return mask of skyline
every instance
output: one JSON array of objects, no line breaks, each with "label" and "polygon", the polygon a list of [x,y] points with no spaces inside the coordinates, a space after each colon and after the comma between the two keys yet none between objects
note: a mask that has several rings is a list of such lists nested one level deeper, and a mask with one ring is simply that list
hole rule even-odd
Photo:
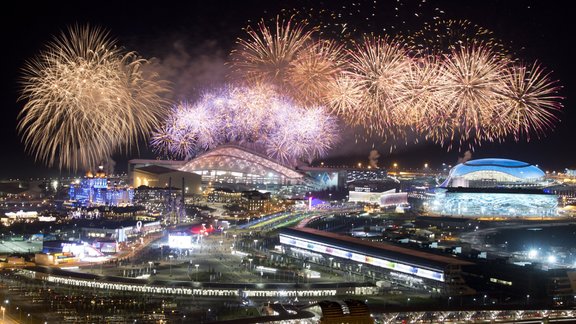
[{"label": "skyline", "polygon": [[[2,160],[0,178],[46,174],[47,169],[39,162],[34,163],[33,157],[25,153],[16,130],[16,117],[23,105],[22,101],[17,102],[20,72],[25,62],[39,53],[48,41],[74,23],[90,23],[107,29],[120,45],[145,57],[158,57],[166,75],[172,75],[176,95],[196,96],[208,85],[216,86],[223,81],[226,73],[225,63],[237,37],[244,37],[243,28],[280,11],[282,5],[259,2],[248,2],[241,4],[225,5],[221,3],[177,5],[163,8],[133,7],[126,3],[116,4],[117,10],[111,10],[105,6],[90,8],[71,6],[35,8],[10,12],[3,22],[3,29],[13,45],[3,61],[3,87],[2,102],[5,109],[2,121],[2,135],[6,142],[6,158]],[[442,1],[425,2],[425,6],[439,8],[444,12],[442,19],[467,19],[474,23],[487,28],[506,43],[511,42],[514,50],[520,52],[518,56],[529,61],[540,61],[552,74],[552,78],[560,82],[564,108],[556,128],[543,139],[534,139],[529,142],[484,143],[472,152],[472,158],[499,157],[514,159],[540,165],[544,169],[560,170],[575,167],[576,152],[570,150],[573,129],[576,124],[576,115],[570,108],[573,79],[568,74],[570,70],[569,59],[571,55],[566,44],[568,35],[567,8],[560,4],[553,8],[541,1],[530,2],[502,1],[478,2],[457,5]],[[392,154],[376,141],[357,146],[347,135],[342,144],[324,160],[350,163],[367,161],[372,143],[380,151],[380,167],[389,167],[393,162],[412,167],[427,162],[433,166],[443,162],[454,164],[466,149],[448,151],[436,144],[426,143],[398,146]],[[355,22],[360,28],[377,29],[405,20],[403,15],[384,21],[376,19],[368,27],[357,16],[351,17],[351,24]],[[119,169],[131,158],[155,158],[142,143],[140,155],[113,156]],[[414,31],[423,19],[412,24],[407,18],[402,28]],[[383,10],[393,8],[389,1],[380,1],[381,6],[375,12],[379,15]],[[305,7],[308,2],[299,1],[286,4],[286,8]],[[52,169],[49,173],[65,175],[69,172]],[[406,7],[423,2],[407,2]]]}]

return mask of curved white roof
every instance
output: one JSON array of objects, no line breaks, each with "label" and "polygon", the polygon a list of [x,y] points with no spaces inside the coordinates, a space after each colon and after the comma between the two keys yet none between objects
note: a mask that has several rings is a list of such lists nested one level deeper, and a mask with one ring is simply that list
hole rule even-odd
[{"label": "curved white roof", "polygon": [[212,170],[234,172],[263,176],[271,174],[276,176],[294,180],[303,180],[304,175],[263,155],[249,151],[244,148],[230,145],[218,147],[203,154],[187,162],[184,166],[180,167],[180,171],[193,172],[207,170]]},{"label": "curved white roof", "polygon": [[483,159],[471,160],[457,165],[451,169],[449,176],[442,185],[443,188],[448,185],[453,178],[462,177],[472,180],[481,180],[485,178],[492,178],[496,177],[509,181],[528,182],[537,181],[543,179],[545,174],[541,169],[528,163],[514,160],[494,158],[487,158]]}]

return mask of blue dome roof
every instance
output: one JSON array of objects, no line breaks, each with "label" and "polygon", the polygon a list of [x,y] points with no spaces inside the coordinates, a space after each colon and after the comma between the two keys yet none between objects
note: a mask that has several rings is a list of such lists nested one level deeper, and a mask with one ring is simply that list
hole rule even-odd
[{"label": "blue dome roof", "polygon": [[507,174],[515,178],[520,181],[525,180],[531,181],[543,178],[545,174],[542,170],[537,167],[525,162],[506,159],[494,158],[471,160],[457,165],[451,169],[449,176],[445,184],[447,184],[452,178],[461,177],[474,172],[485,171],[499,172]]}]

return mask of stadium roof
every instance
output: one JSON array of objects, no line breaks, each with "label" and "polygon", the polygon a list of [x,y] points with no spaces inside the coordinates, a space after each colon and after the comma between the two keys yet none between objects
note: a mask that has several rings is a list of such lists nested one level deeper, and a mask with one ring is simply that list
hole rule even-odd
[{"label": "stadium roof", "polygon": [[542,170],[537,167],[525,162],[506,159],[494,158],[483,159],[471,160],[457,165],[451,169],[449,177],[442,186],[444,187],[451,179],[458,177],[465,177],[468,175],[478,172],[486,171],[499,173],[508,175],[510,179],[513,179],[517,181],[528,180],[540,180],[546,175]]},{"label": "stadium roof", "polygon": [[398,246],[387,243],[369,241],[334,233],[307,228],[281,228],[280,234],[290,235],[320,242],[324,244],[336,246],[376,257],[381,257],[390,260],[395,260],[402,263],[407,263],[421,267],[426,267],[443,270],[450,265],[472,265],[472,262],[461,260],[454,257],[450,257]]},{"label": "stadium roof", "polygon": [[233,172],[263,176],[271,175],[293,180],[303,180],[304,175],[287,166],[281,164],[263,155],[253,152],[238,146],[227,145],[218,147],[203,154],[191,160],[179,169],[182,171],[191,172],[206,170],[213,170]]}]

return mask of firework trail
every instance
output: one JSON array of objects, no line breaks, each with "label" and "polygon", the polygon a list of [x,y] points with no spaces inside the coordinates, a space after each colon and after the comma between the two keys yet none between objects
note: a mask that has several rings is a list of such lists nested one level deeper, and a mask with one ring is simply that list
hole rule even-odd
[{"label": "firework trail", "polygon": [[160,96],[166,89],[163,83],[156,80],[155,75],[146,75],[144,68],[148,62],[131,52],[126,53],[117,47],[106,31],[88,26],[82,27],[76,26],[70,28],[48,44],[46,49],[35,59],[28,61],[23,70],[21,100],[27,100],[19,116],[18,130],[22,136],[27,150],[38,160],[50,166],[58,165],[60,169],[92,169],[116,151],[123,149],[128,150],[133,146],[137,146],[138,137],[145,136],[157,125],[157,120],[161,115],[164,102]]},{"label": "firework trail", "polygon": [[458,20],[442,19],[431,23],[425,23],[422,29],[411,34],[407,38],[408,45],[413,54],[422,55],[447,55],[464,47],[489,47],[495,56],[506,57],[510,55],[509,46],[504,45],[502,41],[496,38],[495,34],[491,30],[475,24],[467,20]]}]

